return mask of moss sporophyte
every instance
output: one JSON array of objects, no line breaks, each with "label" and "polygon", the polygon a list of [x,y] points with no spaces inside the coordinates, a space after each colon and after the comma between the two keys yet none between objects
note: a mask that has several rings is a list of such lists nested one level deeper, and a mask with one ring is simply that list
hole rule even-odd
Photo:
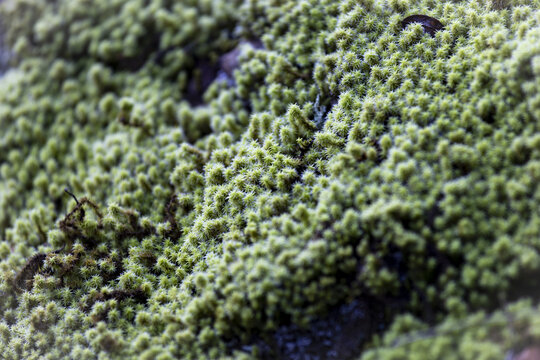
[{"label": "moss sporophyte", "polygon": [[312,357],[322,359],[510,359],[539,343],[540,233],[540,27],[539,0],[342,0],[265,1],[71,0],[0,0],[0,359],[280,359]]}]

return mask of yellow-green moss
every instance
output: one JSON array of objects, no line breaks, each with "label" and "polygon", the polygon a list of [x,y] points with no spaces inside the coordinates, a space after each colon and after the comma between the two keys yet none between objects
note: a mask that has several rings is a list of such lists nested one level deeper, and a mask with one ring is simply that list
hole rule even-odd
[{"label": "yellow-green moss", "polygon": [[[540,214],[538,210],[540,169],[540,3],[536,1],[333,0],[277,1],[7,0],[0,3],[6,43],[13,51],[10,69],[0,79],[0,317],[0,351],[5,359],[108,358],[245,358],[265,356],[261,342],[289,323],[306,327],[335,307],[363,297],[402,304],[391,315],[408,314],[432,325],[470,316],[474,311],[492,311],[513,300],[534,295],[529,288],[540,269]],[[445,27],[430,37],[418,23],[402,28],[401,20],[412,14],[425,14],[439,19]],[[238,65],[231,78],[220,61],[238,47]],[[395,354],[370,333],[368,358],[379,351]],[[477,338],[458,338],[454,341],[477,345]],[[63,191],[66,187],[78,197],[76,201]]]}]

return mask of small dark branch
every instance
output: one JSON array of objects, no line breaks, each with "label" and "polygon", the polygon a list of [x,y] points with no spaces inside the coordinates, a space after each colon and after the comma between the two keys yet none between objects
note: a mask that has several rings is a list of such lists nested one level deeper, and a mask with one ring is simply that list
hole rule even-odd
[{"label": "small dark branch", "polygon": [[[51,256],[56,255],[62,252],[64,248],[63,248],[47,253],[38,253],[29,258],[24,266],[15,277],[13,280],[16,290],[31,290],[33,286],[33,279],[36,274],[43,272],[42,267],[46,259]],[[46,271],[45,274],[50,274],[50,271]]]},{"label": "small dark branch", "polygon": [[74,200],[75,200],[77,205],[79,205],[79,202],[75,195],[67,188],[65,188],[64,191],[65,192],[71,196],[72,196]]},{"label": "small dark branch", "polygon": [[91,207],[98,218],[98,220],[101,224],[102,217],[103,217],[100,211],[98,206],[86,197],[83,197],[79,202],[75,196],[66,189],[64,190],[73,197],[77,203],[77,204],[72,211],[68,213],[65,217],[60,223],[65,223],[65,224],[73,222],[72,218],[76,212],[83,215],[79,217],[79,221],[82,221],[82,218],[84,218],[84,210],[83,205],[87,204]]},{"label": "small dark branch", "polygon": [[33,279],[35,275],[39,272],[48,254],[39,253],[32,256],[21,270],[16,276],[14,280],[14,284],[16,289],[23,291],[24,290],[31,290],[33,286]]},{"label": "small dark branch", "polygon": [[170,225],[170,230],[164,235],[171,238],[179,238],[181,235],[181,231],[178,226],[175,216],[179,205],[177,195],[173,194],[170,199],[165,209],[166,218]]},{"label": "small dark branch", "polygon": [[84,205],[90,206],[98,218],[98,227],[101,228],[102,226],[102,219],[103,217],[97,205],[87,198],[83,197],[80,201],[70,192],[65,188],[65,192],[72,196],[77,203],[75,207],[59,222],[59,227],[61,231],[65,233],[69,240],[72,242],[79,238],[87,242],[91,241],[83,233],[79,226],[84,219],[85,215]]}]

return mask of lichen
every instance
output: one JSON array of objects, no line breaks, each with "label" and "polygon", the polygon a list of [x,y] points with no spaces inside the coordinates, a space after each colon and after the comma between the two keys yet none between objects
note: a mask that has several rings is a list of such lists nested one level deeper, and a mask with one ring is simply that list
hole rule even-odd
[{"label": "lichen", "polygon": [[[0,347],[4,359],[111,358],[263,358],[281,354],[279,341],[337,322],[326,318],[361,303],[370,325],[350,327],[362,339],[346,356],[418,356],[425,345],[392,348],[392,338],[423,327],[444,328],[446,323],[474,321],[477,312],[493,313],[522,298],[535,302],[540,270],[540,214],[538,210],[540,170],[540,5],[539,1],[329,0],[277,1],[169,0],[8,0],[0,1],[0,17],[5,33],[0,45],[10,49],[10,68],[0,79]],[[436,18],[445,27],[429,35],[419,23],[402,24],[403,19],[417,13]],[[452,342],[481,349],[482,336],[454,331]],[[522,345],[518,337],[505,337],[498,354],[485,350],[495,358]],[[450,348],[443,331],[434,341],[439,358]],[[536,316],[537,305],[520,302],[517,306]]]}]

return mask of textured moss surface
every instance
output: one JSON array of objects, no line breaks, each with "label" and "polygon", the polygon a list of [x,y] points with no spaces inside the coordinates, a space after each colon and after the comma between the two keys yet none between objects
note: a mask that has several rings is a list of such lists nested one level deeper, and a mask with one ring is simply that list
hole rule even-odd
[{"label": "textured moss surface", "polygon": [[[12,49],[12,67],[0,79],[0,356],[9,359],[179,358],[270,357],[284,354],[271,345],[284,330],[308,328],[340,307],[360,301],[373,325],[355,328],[365,340],[366,357],[421,355],[425,348],[450,349],[443,333],[394,352],[391,337],[432,324],[474,321],[477,311],[492,312],[521,297],[534,297],[540,272],[540,5],[539,1],[329,0],[284,1],[169,0],[3,0],[0,6],[5,45]],[[436,17],[445,27],[432,36],[418,23],[402,28],[401,20],[414,13]],[[452,341],[462,344],[494,343],[500,338],[458,332]],[[522,343],[506,336],[495,359]],[[515,307],[537,316],[535,305],[521,303]],[[527,324],[532,330],[522,334],[534,340],[537,324]],[[68,187],[76,201],[63,190]]]},{"label": "textured moss surface", "polygon": [[487,315],[481,312],[471,315],[464,319],[455,319],[447,320],[434,328],[428,328],[423,324],[409,315],[399,317],[383,338],[379,341],[361,357],[362,360],[387,359],[458,359],[462,360],[471,359],[493,360],[498,359],[516,359],[526,349],[540,340],[540,310],[527,302],[519,302],[491,314]]}]

